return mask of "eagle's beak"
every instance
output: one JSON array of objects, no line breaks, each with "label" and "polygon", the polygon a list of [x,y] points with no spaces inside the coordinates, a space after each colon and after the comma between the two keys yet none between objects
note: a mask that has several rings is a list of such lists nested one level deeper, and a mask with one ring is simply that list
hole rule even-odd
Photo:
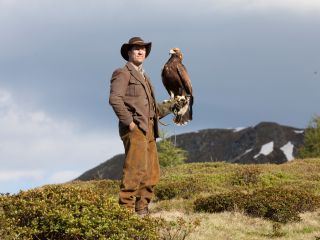
[{"label": "eagle's beak", "polygon": [[176,52],[172,49],[170,49],[169,54],[174,54]]}]

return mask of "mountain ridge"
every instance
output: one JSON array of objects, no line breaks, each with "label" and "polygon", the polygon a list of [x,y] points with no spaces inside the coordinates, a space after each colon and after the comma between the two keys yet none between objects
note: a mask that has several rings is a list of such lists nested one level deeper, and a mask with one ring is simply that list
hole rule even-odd
[{"label": "mountain ridge", "polygon": [[[251,164],[272,163],[280,164],[292,160],[297,154],[298,149],[302,146],[304,137],[304,129],[287,126],[272,122],[262,122],[252,127],[228,129],[221,129],[217,128],[209,129],[204,129],[194,132],[185,133],[168,137],[173,141],[175,138],[176,146],[186,150],[189,153],[185,163],[198,162],[210,162],[223,161],[233,163]],[[124,154],[118,154],[97,166],[85,172],[76,179],[86,181],[96,179],[121,179],[122,172],[122,168],[124,161]]]}]

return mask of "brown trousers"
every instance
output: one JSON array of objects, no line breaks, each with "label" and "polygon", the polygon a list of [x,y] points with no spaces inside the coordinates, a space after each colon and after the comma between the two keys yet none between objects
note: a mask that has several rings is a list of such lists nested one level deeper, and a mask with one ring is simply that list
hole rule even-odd
[{"label": "brown trousers", "polygon": [[147,134],[146,136],[137,125],[133,130],[128,132],[121,136],[125,150],[125,160],[123,168],[123,174],[119,196],[119,204],[123,205],[130,209],[134,210],[138,212],[146,208],[150,202],[154,194],[154,186],[159,182],[160,170],[155,138],[154,137],[153,126],[152,121],[150,121]]}]

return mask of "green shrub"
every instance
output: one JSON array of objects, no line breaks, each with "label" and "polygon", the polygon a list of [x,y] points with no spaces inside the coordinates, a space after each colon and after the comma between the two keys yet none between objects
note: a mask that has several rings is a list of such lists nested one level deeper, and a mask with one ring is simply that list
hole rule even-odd
[{"label": "green shrub", "polygon": [[89,188],[82,189],[78,187],[57,185],[55,186],[48,186],[44,188],[25,192],[21,192],[17,195],[7,196],[0,198],[0,216],[1,232],[0,239],[65,239],[67,240],[90,239],[158,239],[158,232],[156,223],[152,219],[146,218],[141,219],[118,205],[116,200],[106,194],[102,194]]},{"label": "green shrub", "polygon": [[164,137],[165,134],[161,133],[162,137],[161,135],[162,140],[161,141],[157,143],[158,153],[160,166],[163,167],[170,167],[178,165],[183,164],[187,158],[187,151],[186,151],[181,148],[175,146],[170,139]]},{"label": "green shrub", "polygon": [[178,187],[177,187],[179,183],[162,183],[160,182],[156,187],[155,191],[155,195],[158,201],[159,200],[169,200],[174,198],[178,196],[179,195],[179,191]]},{"label": "green shrub", "polygon": [[118,195],[120,188],[120,180],[114,180],[104,179],[102,180],[98,180],[82,181],[78,180],[67,183],[67,184],[64,185],[67,186],[79,187],[83,189],[89,189],[93,190],[98,193],[105,194],[107,193],[109,196],[113,196],[118,197]]},{"label": "green shrub", "polygon": [[243,209],[245,204],[246,204],[247,198],[247,194],[237,191],[233,191],[233,192],[221,194],[215,194],[208,197],[202,197],[195,200],[194,205],[194,210],[197,212],[206,212],[210,213],[228,211],[233,211],[239,209]]},{"label": "green shrub", "polygon": [[194,203],[194,211],[203,211],[213,213],[213,212],[232,211],[238,209],[242,210],[249,215],[269,219],[276,222],[284,223],[299,220],[299,213],[307,211],[312,211],[319,207],[320,207],[320,200],[319,196],[315,196],[313,193],[303,189],[295,188],[266,188],[255,191],[249,194],[247,194],[237,191],[219,195],[217,194],[197,199]]},{"label": "green shrub", "polygon": [[256,165],[244,165],[239,168],[235,170],[235,172],[232,176],[231,182],[232,184],[233,185],[248,186],[257,184],[260,180],[260,175],[262,171],[260,167]]},{"label": "green shrub", "polygon": [[187,199],[191,198],[195,195],[208,189],[208,183],[203,181],[200,181],[204,179],[199,179],[195,177],[190,177],[181,179],[177,180],[173,179],[168,179],[159,183],[156,187],[155,191],[155,195],[158,201],[159,200],[167,200],[175,198],[180,198]]},{"label": "green shrub", "polygon": [[275,170],[271,172],[265,172],[260,175],[260,181],[259,179],[260,185],[261,185],[265,187],[273,187],[287,185],[292,185],[292,184],[296,185],[304,183],[310,183],[309,181],[307,182],[303,181],[300,176],[298,176],[287,171],[280,170],[276,171]]},{"label": "green shrub", "polygon": [[320,116],[314,116],[305,131],[304,141],[304,145],[300,148],[298,152],[298,156],[301,158],[311,158],[320,157]]},{"label": "green shrub", "polygon": [[320,202],[319,197],[308,191],[303,189],[295,188],[273,188],[273,187],[255,191],[249,199],[245,207],[245,212],[250,215],[259,217],[263,217],[274,221],[283,223],[300,220],[299,213],[307,211],[314,211],[318,207]]}]

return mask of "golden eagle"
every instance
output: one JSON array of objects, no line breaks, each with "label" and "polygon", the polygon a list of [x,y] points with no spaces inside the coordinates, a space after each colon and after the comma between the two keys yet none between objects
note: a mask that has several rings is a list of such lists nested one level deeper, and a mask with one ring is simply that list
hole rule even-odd
[{"label": "golden eagle", "polygon": [[192,87],[190,79],[185,66],[182,63],[183,56],[181,50],[178,48],[174,48],[169,51],[171,56],[164,66],[162,72],[162,81],[164,86],[168,92],[171,99],[178,100],[176,106],[173,110],[175,116],[173,120],[177,125],[184,125],[188,123],[188,121],[192,120],[192,110],[193,100]]}]

